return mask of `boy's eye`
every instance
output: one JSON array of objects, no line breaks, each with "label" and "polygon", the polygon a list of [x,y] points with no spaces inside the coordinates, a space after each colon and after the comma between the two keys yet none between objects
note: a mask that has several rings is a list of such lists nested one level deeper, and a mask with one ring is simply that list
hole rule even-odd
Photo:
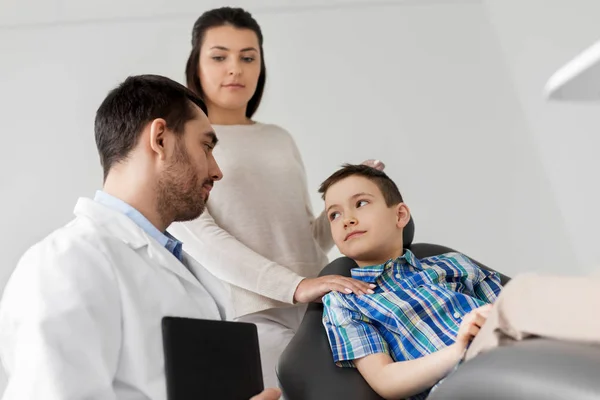
[{"label": "boy's eye", "polygon": [[365,200],[359,200],[356,205],[357,208],[363,207],[365,205],[369,204],[369,202]]},{"label": "boy's eye", "polygon": [[340,213],[338,212],[333,212],[329,214],[329,220],[332,221],[336,219],[340,216]]}]

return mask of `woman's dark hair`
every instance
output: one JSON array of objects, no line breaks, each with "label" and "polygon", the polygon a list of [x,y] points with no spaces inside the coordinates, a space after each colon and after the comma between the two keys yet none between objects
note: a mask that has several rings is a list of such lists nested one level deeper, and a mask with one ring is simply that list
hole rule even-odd
[{"label": "woman's dark hair", "polygon": [[250,13],[241,8],[222,7],[210,10],[202,14],[197,20],[194,25],[192,33],[192,49],[186,65],[186,86],[206,101],[200,81],[198,72],[200,49],[206,33],[208,29],[225,25],[229,25],[239,29],[251,29],[257,36],[259,45],[261,64],[259,77],[256,90],[254,94],[247,104],[246,117],[251,118],[258,108],[260,104],[264,90],[266,79],[266,71],[263,47],[263,38],[260,26]]}]

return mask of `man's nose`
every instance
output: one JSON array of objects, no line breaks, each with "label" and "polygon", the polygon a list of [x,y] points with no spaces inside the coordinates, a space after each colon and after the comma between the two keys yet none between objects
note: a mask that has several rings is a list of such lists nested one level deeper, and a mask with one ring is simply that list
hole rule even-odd
[{"label": "man's nose", "polygon": [[223,178],[223,174],[218,164],[214,158],[213,156],[212,161],[211,165],[210,163],[209,175],[210,175],[212,180],[214,181],[218,181],[222,179]]}]

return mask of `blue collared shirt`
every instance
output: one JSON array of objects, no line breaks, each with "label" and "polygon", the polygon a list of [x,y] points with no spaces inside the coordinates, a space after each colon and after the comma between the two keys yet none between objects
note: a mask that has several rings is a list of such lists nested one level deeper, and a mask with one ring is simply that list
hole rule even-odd
[{"label": "blue collared shirt", "polygon": [[103,191],[98,190],[94,198],[95,201],[123,214],[127,216],[132,220],[149,235],[156,240],[173,254],[177,258],[182,262],[182,242],[179,241],[167,232],[162,232],[159,230],[146,218],[137,210],[123,201]]},{"label": "blue collared shirt", "polygon": [[[449,253],[419,260],[408,249],[403,256],[380,265],[354,269],[350,272],[353,278],[377,285],[373,293],[361,296],[331,292],[323,298],[324,309],[323,322],[327,332],[334,360],[338,366],[354,366],[353,360],[377,353],[387,353],[395,361],[415,360],[455,343],[462,317],[477,307],[493,302],[501,290],[500,278],[497,273],[481,269],[463,254]],[[419,399],[427,398],[427,391],[410,398]]]}]

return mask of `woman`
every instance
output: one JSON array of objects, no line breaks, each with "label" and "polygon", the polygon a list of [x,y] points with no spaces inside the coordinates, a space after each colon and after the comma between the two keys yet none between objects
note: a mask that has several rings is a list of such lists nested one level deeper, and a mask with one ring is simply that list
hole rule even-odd
[{"label": "woman", "polygon": [[[208,115],[220,141],[214,151],[225,178],[214,187],[205,213],[198,220],[173,225],[169,230],[183,242],[185,250],[225,283],[231,292],[235,320],[257,324],[264,378],[266,387],[277,385],[275,367],[279,356],[293,336],[302,319],[306,303],[316,301],[331,290],[360,294],[372,290],[364,282],[340,276],[315,277],[328,262],[326,254],[333,244],[325,212],[315,219],[311,210],[304,166],[298,150],[290,134],[278,126],[256,122],[252,118],[260,103],[266,79],[262,31],[251,15],[242,9],[226,7],[205,12],[196,22],[193,29],[192,48],[186,67],[187,86],[205,99]],[[372,164],[383,169],[383,164]]]}]

